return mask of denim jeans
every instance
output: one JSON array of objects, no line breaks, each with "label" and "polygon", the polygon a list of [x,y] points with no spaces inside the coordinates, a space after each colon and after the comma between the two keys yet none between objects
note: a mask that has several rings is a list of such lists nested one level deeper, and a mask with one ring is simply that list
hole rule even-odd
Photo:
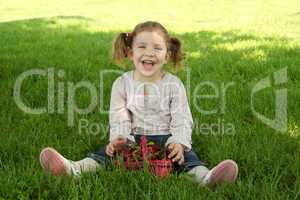
[{"label": "denim jeans", "polygon": [[[201,162],[195,152],[194,152],[192,148],[190,151],[184,151],[184,164],[179,166],[178,162],[174,163],[174,169],[177,173],[178,172],[188,171],[197,166],[204,165],[206,165],[202,162]],[[107,155],[105,151],[105,147],[102,147],[93,153],[88,153],[88,157],[93,159],[105,166],[107,166],[112,165],[113,161],[113,158]],[[171,135],[171,134],[167,135],[146,135],[146,137],[148,141],[152,141],[154,142],[161,147],[164,146],[164,145],[167,140]],[[134,137],[137,144],[141,143],[140,142],[140,139],[142,135],[134,134]]]}]

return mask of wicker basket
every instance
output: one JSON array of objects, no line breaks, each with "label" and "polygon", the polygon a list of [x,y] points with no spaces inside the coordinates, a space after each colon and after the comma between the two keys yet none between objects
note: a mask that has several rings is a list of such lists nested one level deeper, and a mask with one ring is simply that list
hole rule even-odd
[{"label": "wicker basket", "polygon": [[[160,177],[164,177],[170,174],[173,168],[172,161],[169,159],[167,159],[167,152],[165,152],[164,159],[159,159],[156,153],[159,152],[160,148],[155,144],[150,144],[152,145],[147,144],[147,141],[146,136],[142,135],[140,145],[138,151],[136,150],[130,149],[126,146],[119,150],[118,153],[121,157],[122,158],[124,163],[125,169],[130,170],[138,170],[143,169],[145,160],[148,164],[149,168],[148,168],[150,172]],[[119,161],[115,159],[115,164],[119,166]]]},{"label": "wicker basket", "polygon": [[171,173],[172,169],[172,164],[171,160],[150,160],[149,162],[149,166],[150,172],[160,177],[164,177],[167,176]]}]

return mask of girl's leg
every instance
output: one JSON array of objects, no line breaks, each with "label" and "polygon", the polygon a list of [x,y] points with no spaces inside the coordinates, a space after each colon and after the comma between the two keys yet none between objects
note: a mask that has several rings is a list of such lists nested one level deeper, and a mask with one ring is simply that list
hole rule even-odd
[{"label": "girl's leg", "polygon": [[184,154],[185,162],[183,166],[179,166],[180,171],[187,171],[189,175],[192,175],[195,179],[196,181],[202,185],[205,185],[212,189],[217,185],[221,185],[225,182],[233,183],[237,177],[238,173],[238,167],[236,163],[232,160],[225,160],[221,162],[216,166],[210,170],[205,166],[205,163],[201,162],[196,154],[193,150],[186,152],[184,152]]},{"label": "girl's leg", "polygon": [[188,171],[188,174],[192,175],[195,177],[196,181],[203,185],[207,185],[210,189],[214,189],[216,186],[221,185],[226,182],[228,183],[232,183],[236,180],[238,173],[238,167],[236,163],[232,160],[225,160],[221,162],[216,166],[210,170],[203,166],[197,166]]},{"label": "girl's leg", "polygon": [[203,181],[206,175],[208,174],[209,170],[205,165],[206,165],[204,162],[200,161],[200,160],[197,155],[193,150],[189,150],[191,151],[185,151],[184,154],[184,164],[182,165],[175,163],[175,170],[179,172],[179,173],[184,172],[186,172],[194,178],[196,182],[197,182],[204,185],[204,183]]},{"label": "girl's leg", "polygon": [[226,182],[227,183],[231,183],[235,182],[236,179],[238,174],[238,166],[235,161],[231,160],[224,160],[217,165],[208,172],[204,179],[204,182],[209,188],[214,189],[216,186],[221,185]]},{"label": "girl's leg", "polygon": [[75,161],[69,160],[64,157],[54,149],[49,147],[46,148],[41,151],[40,156],[40,163],[43,168],[51,173],[56,176],[65,175],[78,176],[83,172],[94,171],[98,168],[102,166],[101,165],[93,159],[88,157],[78,161]]},{"label": "girl's leg", "polygon": [[202,165],[198,165],[200,166],[196,166],[191,169],[192,170],[187,171],[188,174],[194,177],[195,181],[203,185],[205,185],[205,184],[204,180],[206,175],[208,174],[209,170],[208,168]]}]

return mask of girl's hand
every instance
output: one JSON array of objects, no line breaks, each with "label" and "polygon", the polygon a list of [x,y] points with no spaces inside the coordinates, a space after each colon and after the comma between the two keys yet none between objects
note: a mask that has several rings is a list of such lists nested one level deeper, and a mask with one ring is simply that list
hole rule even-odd
[{"label": "girl's hand", "polygon": [[127,143],[127,139],[126,138],[122,136],[118,136],[118,137],[109,143],[106,147],[106,154],[112,157],[113,157],[114,154],[120,145],[123,145]]},{"label": "girl's hand", "polygon": [[183,145],[176,143],[172,143],[167,146],[169,147],[167,147],[170,152],[168,156],[168,158],[172,159],[172,162],[178,162],[179,165],[182,165],[184,162],[184,149]]}]

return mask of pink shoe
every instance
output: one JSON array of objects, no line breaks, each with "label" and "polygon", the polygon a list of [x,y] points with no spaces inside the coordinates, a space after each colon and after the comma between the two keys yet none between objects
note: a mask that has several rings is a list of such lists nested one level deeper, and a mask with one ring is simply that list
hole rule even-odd
[{"label": "pink shoe", "polygon": [[71,175],[74,167],[72,167],[73,163],[65,158],[54,149],[49,147],[46,148],[41,151],[40,156],[40,163],[43,168],[44,169],[50,172],[55,176],[66,175]]},{"label": "pink shoe", "polygon": [[238,174],[238,166],[235,161],[231,160],[225,160],[219,163],[219,164],[209,171],[204,180],[205,180],[207,186],[212,189],[219,185],[221,185],[226,182],[231,183],[235,182],[236,179]]}]

